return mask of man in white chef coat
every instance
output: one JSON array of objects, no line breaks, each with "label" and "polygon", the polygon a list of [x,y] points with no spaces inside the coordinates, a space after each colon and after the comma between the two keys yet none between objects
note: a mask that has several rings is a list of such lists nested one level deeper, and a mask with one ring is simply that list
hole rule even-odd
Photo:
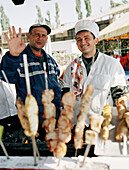
[{"label": "man in white chef coat", "polygon": [[103,109],[103,106],[107,104],[115,105],[115,101],[121,96],[127,93],[127,89],[125,77],[125,73],[119,61],[115,59],[114,58],[102,53],[96,47],[97,42],[98,44],[99,29],[98,25],[94,22],[89,20],[81,20],[77,22],[75,26],[76,42],[78,49],[82,52],[81,56],[76,58],[73,62],[70,63],[66,69],[65,74],[63,79],[64,87],[70,87],[70,91],[73,91],[76,96],[76,105],[74,109],[74,114],[73,125],[75,125],[77,120],[77,116],[79,113],[78,107],[80,106],[81,102],[81,97],[85,92],[88,84],[92,84],[94,87],[94,91],[92,97],[92,101],[90,106],[90,110],[88,114],[88,117],[86,121],[86,127],[89,127],[89,116],[92,114],[101,114]]}]

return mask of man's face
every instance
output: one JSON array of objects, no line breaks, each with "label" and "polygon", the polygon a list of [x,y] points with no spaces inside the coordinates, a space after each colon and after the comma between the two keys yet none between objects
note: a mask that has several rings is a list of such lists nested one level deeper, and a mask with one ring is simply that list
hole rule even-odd
[{"label": "man's face", "polygon": [[33,28],[31,32],[32,33],[28,33],[28,37],[30,46],[37,51],[41,50],[45,45],[48,38],[47,34],[47,30],[45,28],[41,27],[36,27],[38,28]]},{"label": "man's face", "polygon": [[92,32],[86,31],[83,31],[79,32],[76,36],[76,43],[78,47],[78,48],[82,53],[84,57],[87,56],[87,57],[91,57],[95,55],[96,51],[96,45],[98,42],[98,38],[94,38],[94,36],[90,33]]}]

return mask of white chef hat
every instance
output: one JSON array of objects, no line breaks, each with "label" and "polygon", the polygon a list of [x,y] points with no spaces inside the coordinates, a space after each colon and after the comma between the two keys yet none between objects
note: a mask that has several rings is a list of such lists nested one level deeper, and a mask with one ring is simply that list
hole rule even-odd
[{"label": "white chef hat", "polygon": [[97,24],[93,21],[89,20],[81,20],[77,22],[75,26],[75,34],[76,34],[80,31],[86,30],[89,31],[94,34],[94,35],[97,39],[99,35],[99,28]]}]

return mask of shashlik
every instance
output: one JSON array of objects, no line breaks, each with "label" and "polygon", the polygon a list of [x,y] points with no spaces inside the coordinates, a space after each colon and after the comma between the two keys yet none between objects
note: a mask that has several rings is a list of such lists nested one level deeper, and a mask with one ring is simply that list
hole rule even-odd
[{"label": "shashlik", "polygon": [[66,154],[67,150],[67,146],[66,143],[68,143],[71,139],[72,120],[74,115],[73,110],[74,105],[75,107],[75,103],[76,99],[75,96],[73,92],[68,92],[64,94],[61,101],[62,101],[63,107],[62,112],[61,110],[61,114],[58,120],[58,142],[56,147],[54,151],[54,155],[59,159],[63,158]]},{"label": "shashlik", "polygon": [[87,86],[86,92],[82,95],[81,102],[81,104],[79,108],[79,112],[80,111],[78,116],[77,119],[75,130],[74,141],[74,147],[77,149],[81,149],[83,145],[83,136],[85,124],[87,117],[87,115],[90,109],[90,105],[92,98],[93,91],[94,89],[92,85],[90,84],[88,85]]},{"label": "shashlik", "polygon": [[128,95],[127,95],[120,97],[116,102],[116,103],[118,114],[118,120],[120,120],[120,121],[117,127],[115,139],[117,141],[122,141],[124,140],[124,136],[128,137],[126,138],[129,139],[129,129],[128,131],[129,125],[129,114],[127,106],[127,102],[129,98]]},{"label": "shashlik", "polygon": [[106,105],[104,106],[102,115],[104,118],[104,120],[102,124],[101,133],[101,137],[103,140],[107,140],[109,137],[109,128],[108,127],[112,119],[112,114],[111,105],[109,104],[110,105]]},{"label": "shashlik", "polygon": [[42,103],[44,107],[44,112],[42,117],[47,120],[45,120],[43,121],[42,126],[45,130],[46,132],[45,141],[46,139],[46,144],[51,152],[53,152],[57,144],[57,140],[58,138],[57,134],[55,130],[56,126],[56,118],[55,120],[56,112],[56,108],[54,104],[53,105],[52,101],[54,98],[54,93],[52,89],[47,89],[42,92]]},{"label": "shashlik", "polygon": [[17,99],[16,103],[18,115],[19,119],[24,130],[25,135],[29,137],[33,136],[31,135],[35,136],[37,135],[38,127],[38,107],[36,99],[32,96],[33,95],[28,94],[25,101],[25,105],[22,103],[20,98]]},{"label": "shashlik", "polygon": [[85,135],[85,143],[91,145],[95,145],[97,138],[97,134],[100,133],[101,129],[101,125],[102,125],[104,119],[103,116],[99,115],[91,115],[89,119],[90,121],[90,130],[86,130]]}]

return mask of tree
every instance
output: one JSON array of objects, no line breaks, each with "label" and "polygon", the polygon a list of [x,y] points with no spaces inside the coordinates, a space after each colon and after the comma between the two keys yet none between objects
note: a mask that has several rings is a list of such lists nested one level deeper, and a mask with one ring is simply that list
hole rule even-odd
[{"label": "tree", "polygon": [[1,17],[0,15],[0,20],[2,31],[7,31],[10,26],[9,18],[7,17],[4,11],[4,9],[2,5],[0,8]]},{"label": "tree", "polygon": [[51,22],[50,15],[50,11],[48,9],[47,13],[48,19],[46,17],[45,20],[46,24],[51,27]]},{"label": "tree", "polygon": [[128,0],[122,0],[123,5],[124,4],[128,3]]},{"label": "tree", "polygon": [[117,7],[118,6],[122,4],[114,2],[114,0],[110,0],[110,4],[111,8]]},{"label": "tree", "polygon": [[91,4],[90,0],[84,0],[85,5],[87,13],[86,17],[89,17],[90,16],[92,11],[91,8]]},{"label": "tree", "polygon": [[81,10],[81,0],[76,0],[76,11],[78,15],[78,20],[82,19],[83,17]]},{"label": "tree", "polygon": [[60,24],[59,15],[59,10],[58,3],[55,3],[56,15],[55,19],[56,21],[56,28],[58,28]]},{"label": "tree", "polygon": [[43,22],[43,17],[42,16],[40,6],[39,8],[37,4],[36,7],[38,14],[37,13],[38,17],[37,23],[39,24],[42,24]]}]

